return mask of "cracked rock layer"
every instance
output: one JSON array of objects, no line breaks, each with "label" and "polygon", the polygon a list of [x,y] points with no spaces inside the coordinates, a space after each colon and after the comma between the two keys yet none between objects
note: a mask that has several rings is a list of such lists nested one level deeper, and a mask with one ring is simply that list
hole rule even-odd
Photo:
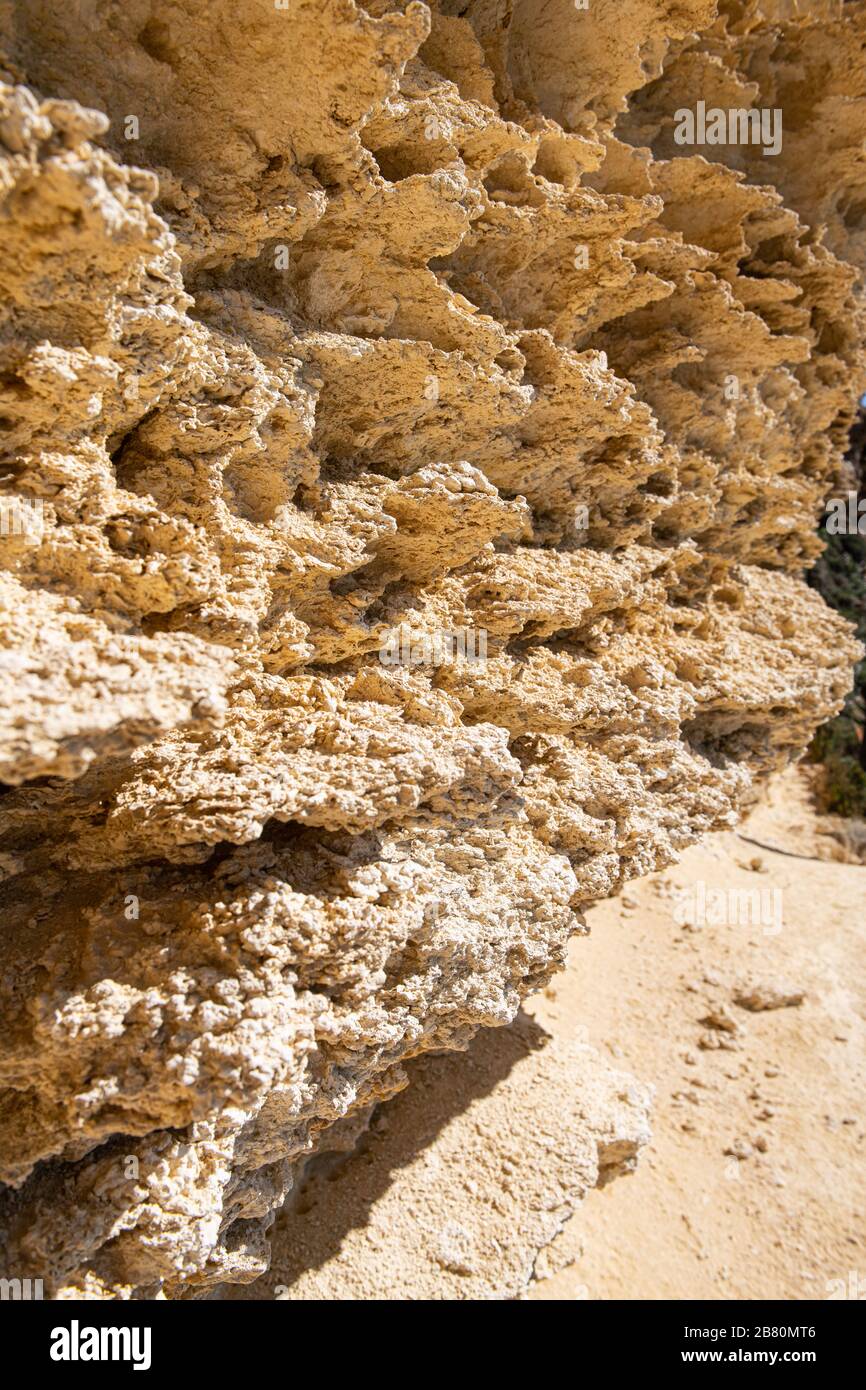
[{"label": "cracked rock layer", "polygon": [[[267,1230],[306,1156],[339,1143],[406,1080],[405,1061],[428,1051],[464,1048],[477,1029],[504,1024],[560,963],[584,906],[669,861],[705,831],[732,824],[768,775],[796,756],[845,694],[857,650],[844,623],[803,583],[824,498],[842,479],[841,455],[863,373],[864,4],[786,0],[595,0],[586,12],[566,0],[373,1],[291,0],[286,8],[196,0],[30,0],[0,7],[0,272],[7,290],[0,339],[0,500],[5,518],[38,503],[41,526],[0,534],[0,883],[3,897],[0,1198],[4,1263],[62,1296],[187,1297],[267,1268]],[[696,103],[783,109],[783,151],[675,145],[674,110]],[[460,630],[486,634],[486,659],[390,664],[379,658],[390,633],[407,628],[422,639]]]}]

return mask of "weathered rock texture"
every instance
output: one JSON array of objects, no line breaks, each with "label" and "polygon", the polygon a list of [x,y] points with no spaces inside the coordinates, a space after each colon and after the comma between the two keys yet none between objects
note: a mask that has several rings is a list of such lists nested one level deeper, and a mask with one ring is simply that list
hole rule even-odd
[{"label": "weathered rock texture", "polygon": [[347,1164],[344,1154],[313,1159],[270,1233],[273,1253],[270,1273],[252,1285],[228,1285],[222,1296],[228,1299],[340,1300],[423,1300],[510,1299],[523,1295],[536,1276],[554,1271],[557,1256],[549,1248],[588,1190],[634,1168],[638,1152],[649,1138],[649,1089],[608,1066],[591,1046],[552,1037],[524,1015],[510,1028],[484,1031],[470,1046],[468,1055],[417,1059],[408,1065],[410,1085],[393,1103],[380,1109]]},{"label": "weathered rock texture", "polygon": [[[706,830],[731,823],[768,773],[793,758],[845,694],[856,650],[845,626],[801,580],[863,380],[864,2],[617,0],[447,0],[432,6],[395,0],[254,0],[5,0],[0,7],[0,266],[6,291],[0,353],[4,504],[43,503],[43,533],[0,537],[0,873],[4,875],[1,1076],[4,1266],[62,1293],[183,1296],[266,1268],[268,1227],[304,1155],[333,1144],[404,1083],[408,1057],[464,1046],[479,1027],[503,1024],[559,963],[583,906],[664,863]],[[783,152],[675,145],[673,111],[695,102],[784,108]],[[487,660],[404,666],[379,661],[381,642],[400,623],[422,632],[485,630]]]}]

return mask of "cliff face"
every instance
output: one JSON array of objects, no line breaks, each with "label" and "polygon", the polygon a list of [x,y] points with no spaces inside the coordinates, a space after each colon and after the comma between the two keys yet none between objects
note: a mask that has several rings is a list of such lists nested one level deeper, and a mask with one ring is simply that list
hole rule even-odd
[{"label": "cliff face", "polygon": [[[268,1226],[305,1155],[337,1143],[405,1082],[404,1061],[425,1051],[463,1048],[478,1028],[503,1024],[560,963],[584,906],[672,858],[705,831],[732,823],[766,776],[796,755],[845,695],[857,651],[846,626],[803,582],[823,501],[836,484],[853,407],[866,382],[858,266],[863,257],[866,4],[772,0],[588,0],[444,0],[439,5],[355,0],[171,0],[33,0],[0,7],[0,265],[7,294],[0,344],[0,502],[11,521],[0,538],[0,872],[3,901],[0,1179],[5,1265],[65,1293],[181,1296],[262,1272]],[[783,111],[782,149],[677,144],[674,112],[698,105]],[[442,635],[457,633],[477,660],[451,653]]]}]

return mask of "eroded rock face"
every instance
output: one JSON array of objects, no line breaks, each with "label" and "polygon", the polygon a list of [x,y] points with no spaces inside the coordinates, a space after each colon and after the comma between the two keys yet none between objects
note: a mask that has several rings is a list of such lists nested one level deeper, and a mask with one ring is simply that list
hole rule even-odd
[{"label": "eroded rock face", "polygon": [[[845,695],[856,650],[846,627],[802,581],[823,499],[834,486],[862,372],[863,2],[652,0],[410,2],[305,0],[240,7],[232,0],[34,0],[0,10],[0,266],[7,291],[0,350],[3,535],[0,539],[0,870],[3,904],[0,1178],[5,1266],[63,1295],[182,1296],[265,1269],[268,1226],[305,1155],[332,1146],[404,1082],[408,1057],[464,1046],[479,1027],[503,1024],[560,963],[583,906],[668,861],[704,831],[732,823],[767,775],[796,755]],[[784,109],[782,152],[676,145],[674,109],[697,102]],[[442,633],[470,634],[472,656],[440,658]]]},{"label": "eroded rock face", "polygon": [[585,1043],[553,1038],[524,1014],[509,1028],[482,1031],[464,1055],[419,1058],[408,1065],[410,1084],[394,1103],[381,1108],[351,1156],[328,1154],[311,1162],[271,1231],[272,1261],[268,1275],[250,1285],[227,1285],[221,1296],[228,1300],[502,1300],[522,1297],[538,1275],[556,1270],[557,1252],[550,1247],[589,1190],[633,1169],[639,1152],[649,1138],[649,1089],[607,1065],[601,1055]]}]

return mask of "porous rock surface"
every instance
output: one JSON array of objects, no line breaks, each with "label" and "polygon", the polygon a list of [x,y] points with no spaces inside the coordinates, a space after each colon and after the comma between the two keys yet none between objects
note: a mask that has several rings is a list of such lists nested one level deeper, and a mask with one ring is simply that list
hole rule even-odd
[{"label": "porous rock surface", "polygon": [[[2,900],[0,1220],[4,1268],[41,1277],[56,1296],[185,1297],[266,1269],[269,1226],[308,1154],[338,1145],[405,1082],[409,1057],[465,1047],[478,1028],[504,1024],[559,964],[584,906],[669,861],[705,831],[727,825],[842,701],[857,652],[845,626],[802,581],[864,376],[863,250],[866,3],[783,0],[519,0],[285,0],[82,0],[0,3],[0,269],[5,291],[0,347],[0,503],[42,503],[40,534],[0,534],[0,868]],[[782,153],[673,143],[674,110],[695,102],[784,108]],[[486,660],[388,665],[378,654],[391,631],[486,633]]]},{"label": "porous rock surface", "polygon": [[498,1300],[522,1297],[536,1278],[554,1271],[561,1257],[552,1245],[588,1190],[634,1168],[639,1151],[649,1138],[650,1089],[608,1066],[592,1046],[551,1036],[524,1014],[509,1028],[481,1031],[466,1055],[417,1058],[408,1065],[410,1084],[393,1103],[380,1108],[351,1155],[331,1154],[311,1160],[271,1231],[272,1260],[269,1272],[253,1284],[224,1286],[223,1300]]}]

